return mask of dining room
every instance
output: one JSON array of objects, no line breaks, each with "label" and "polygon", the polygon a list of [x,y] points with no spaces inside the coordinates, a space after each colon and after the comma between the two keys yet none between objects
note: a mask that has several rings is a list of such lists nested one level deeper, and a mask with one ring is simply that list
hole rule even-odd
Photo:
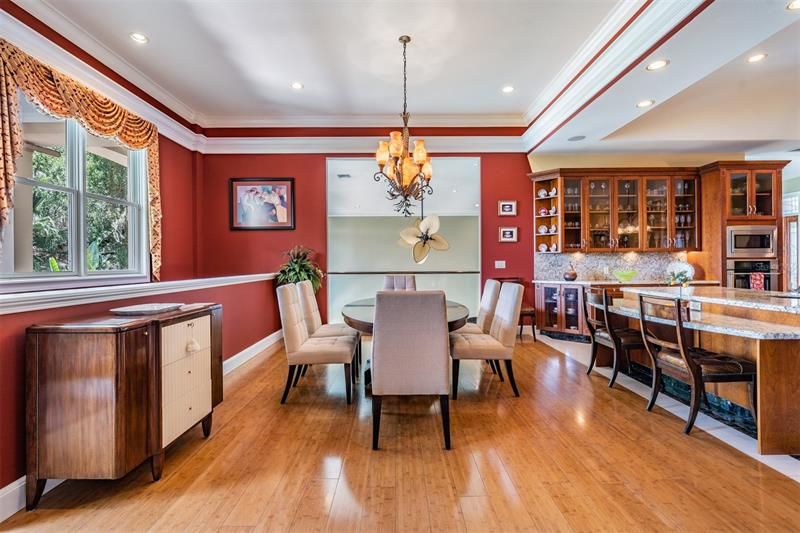
[{"label": "dining room", "polygon": [[800,523],[800,156],[800,0],[610,0],[274,1],[0,0],[0,458],[0,531],[465,531],[795,531]]}]

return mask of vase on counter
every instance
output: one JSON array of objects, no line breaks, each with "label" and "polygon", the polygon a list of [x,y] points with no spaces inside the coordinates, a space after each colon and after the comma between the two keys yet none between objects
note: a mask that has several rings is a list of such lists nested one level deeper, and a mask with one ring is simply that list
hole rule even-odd
[{"label": "vase on counter", "polygon": [[574,268],[573,263],[569,263],[570,269],[564,272],[563,276],[564,280],[569,281],[574,281],[577,279],[578,275],[577,271]]}]

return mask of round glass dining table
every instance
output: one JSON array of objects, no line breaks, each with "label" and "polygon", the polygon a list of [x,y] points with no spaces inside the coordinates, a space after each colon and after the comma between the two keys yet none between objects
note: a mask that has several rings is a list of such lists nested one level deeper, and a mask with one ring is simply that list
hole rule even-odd
[{"label": "round glass dining table", "polygon": [[[367,298],[354,301],[343,306],[342,311],[343,318],[345,323],[352,328],[362,333],[372,334],[373,328],[375,309],[375,298]],[[469,313],[468,308],[462,304],[448,300],[446,303],[447,308],[446,311],[449,331],[453,331],[462,327],[466,324]]]}]

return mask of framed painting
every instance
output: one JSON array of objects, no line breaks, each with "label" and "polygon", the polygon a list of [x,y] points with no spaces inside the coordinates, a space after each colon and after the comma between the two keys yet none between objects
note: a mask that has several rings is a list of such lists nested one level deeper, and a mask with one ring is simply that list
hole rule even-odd
[{"label": "framed painting", "polygon": [[518,242],[518,227],[499,227],[498,242]]},{"label": "framed painting", "polygon": [[498,203],[498,216],[517,216],[517,200],[499,200]]},{"label": "framed painting", "polygon": [[295,223],[294,178],[230,178],[230,230],[295,230]]}]

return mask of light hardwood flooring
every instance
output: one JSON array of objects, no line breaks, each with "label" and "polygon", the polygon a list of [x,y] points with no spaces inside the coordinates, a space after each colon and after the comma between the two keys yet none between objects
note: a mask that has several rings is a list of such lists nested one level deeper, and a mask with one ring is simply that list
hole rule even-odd
[{"label": "light hardwood flooring", "polygon": [[225,402],[215,411],[212,437],[205,441],[197,427],[169,448],[163,479],[153,484],[147,465],[118,481],[68,481],[44,496],[36,512],[20,512],[0,525],[0,530],[47,531],[363,531],[693,531],[755,530],[783,531],[800,530],[800,485],[699,430],[686,437],[681,431],[684,422],[659,408],[647,414],[642,398],[622,388],[608,389],[606,377],[585,375],[585,367],[541,342],[533,344],[529,338],[515,349],[514,365],[522,397],[514,398],[508,383],[502,383],[478,362],[462,364],[459,400],[451,402],[453,450],[443,450],[438,402],[432,398],[385,399],[380,451],[371,451],[371,404],[360,383],[352,406],[345,405],[342,366],[314,367],[290,394],[286,405],[278,405],[287,370],[283,352],[255,359],[226,377]]}]

